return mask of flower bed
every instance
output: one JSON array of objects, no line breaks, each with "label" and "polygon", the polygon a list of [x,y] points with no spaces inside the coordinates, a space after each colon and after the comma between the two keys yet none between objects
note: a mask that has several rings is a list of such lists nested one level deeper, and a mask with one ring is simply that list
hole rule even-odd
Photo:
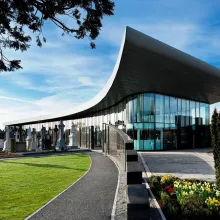
[{"label": "flower bed", "polygon": [[152,176],[150,185],[151,189],[158,201],[167,219],[173,219],[184,220],[193,219],[191,220],[200,219],[220,219],[220,191],[217,190],[215,183],[204,182],[197,180],[182,180],[178,178],[174,177],[170,175],[166,175],[161,177]]}]

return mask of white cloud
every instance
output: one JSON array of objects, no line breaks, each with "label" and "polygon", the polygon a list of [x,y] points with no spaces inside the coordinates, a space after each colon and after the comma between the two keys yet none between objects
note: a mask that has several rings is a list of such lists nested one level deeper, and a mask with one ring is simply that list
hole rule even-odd
[{"label": "white cloud", "polygon": [[87,86],[91,86],[95,84],[94,81],[93,83],[90,77],[79,77],[78,80],[81,84]]},{"label": "white cloud", "polygon": [[4,96],[0,96],[0,101],[2,99],[16,101],[26,103],[32,104],[36,105],[36,102],[25,100],[12,97]]}]

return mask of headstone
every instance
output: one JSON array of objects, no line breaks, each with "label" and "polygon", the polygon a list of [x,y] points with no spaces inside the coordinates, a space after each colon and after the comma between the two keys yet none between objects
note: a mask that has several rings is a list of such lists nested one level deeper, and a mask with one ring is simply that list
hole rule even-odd
[{"label": "headstone", "polygon": [[76,124],[75,126],[73,122],[72,124],[69,137],[69,147],[77,147],[76,136],[77,131],[76,128]]},{"label": "headstone", "polygon": [[23,133],[22,130],[23,132],[22,127],[23,126],[19,126],[18,133],[19,131],[19,141],[23,141],[22,137]]},{"label": "headstone", "polygon": [[58,128],[56,124],[54,130],[53,128],[54,133],[53,138],[53,144],[55,147],[58,139]]},{"label": "headstone", "polygon": [[9,127],[10,126],[6,126],[5,128],[6,138],[4,142],[4,146],[2,151],[5,152],[6,152],[10,151],[9,147],[10,149],[10,131],[11,131]]},{"label": "headstone", "polygon": [[26,150],[28,151],[32,151],[32,141],[31,128],[29,127],[27,131],[26,146]]},{"label": "headstone", "polygon": [[43,150],[45,150],[45,142],[46,130],[46,126],[45,128],[42,124],[41,134],[40,147],[41,152]]},{"label": "headstone", "polygon": [[61,151],[59,150],[64,150],[66,147],[65,142],[63,137],[64,131],[64,129],[65,125],[64,125],[62,120],[61,119],[59,126],[58,124],[59,130],[59,137],[56,144],[56,150]]},{"label": "headstone", "polygon": [[40,143],[41,137],[40,132],[38,132],[37,135],[37,151],[42,151],[41,145],[41,141]]},{"label": "headstone", "polygon": [[19,142],[19,131],[17,129],[15,132],[15,141],[18,142]]},{"label": "headstone", "polygon": [[32,149],[36,151],[37,153],[38,149],[38,144],[37,139],[36,130],[37,129],[33,128],[31,134],[32,132]]},{"label": "headstone", "polygon": [[45,148],[47,149],[51,149],[51,145],[52,141],[51,142],[51,137],[50,132],[51,134],[51,129],[50,127],[45,137]]}]

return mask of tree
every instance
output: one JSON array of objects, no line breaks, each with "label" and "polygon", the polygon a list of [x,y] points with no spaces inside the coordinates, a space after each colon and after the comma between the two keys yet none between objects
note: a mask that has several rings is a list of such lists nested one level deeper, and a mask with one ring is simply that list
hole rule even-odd
[{"label": "tree", "polygon": [[220,113],[219,111],[217,122],[217,137],[216,150],[215,154],[216,152],[216,159],[215,163],[216,171],[216,182],[218,190],[220,190]]},{"label": "tree", "polygon": [[[34,0],[0,0],[0,71],[13,71],[22,68],[20,64],[21,60],[10,60],[5,56],[3,52],[6,48],[25,51],[30,47],[31,37],[24,32],[27,28],[36,34],[36,42],[39,47],[41,47],[43,42],[46,42],[46,38],[44,37],[42,29],[45,21],[49,20],[63,31],[63,35],[68,34],[78,39],[82,39],[86,37],[90,40],[90,45],[93,50],[95,46],[94,40],[98,37],[101,29],[103,16],[113,16],[114,4],[111,0]],[[71,26],[65,24],[61,19],[65,17],[70,17],[73,21]]]},{"label": "tree", "polygon": [[215,167],[216,178],[216,182],[218,190],[220,190],[220,113],[219,115],[216,109],[215,109],[212,115],[211,126],[211,138],[213,150],[213,154]]}]

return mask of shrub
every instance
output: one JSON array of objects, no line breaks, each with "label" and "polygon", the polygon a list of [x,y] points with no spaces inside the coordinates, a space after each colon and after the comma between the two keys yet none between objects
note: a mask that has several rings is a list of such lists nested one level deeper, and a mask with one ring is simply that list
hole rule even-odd
[{"label": "shrub", "polygon": [[169,202],[171,200],[169,195],[167,195],[169,194],[165,192],[161,192],[161,199],[164,205],[167,205]]},{"label": "shrub", "polygon": [[220,113],[219,115],[216,109],[215,109],[212,115],[211,125],[210,129],[211,133],[211,142],[213,150],[213,154],[215,166],[216,180],[217,189],[220,190]]},{"label": "shrub", "polygon": [[151,179],[151,180],[153,187],[152,189],[153,193],[156,197],[160,197],[161,186],[159,181],[157,177],[156,176],[152,176]]},{"label": "shrub", "polygon": [[169,175],[164,175],[161,179],[161,185],[162,183],[163,187],[168,186],[174,185],[173,184],[175,180],[175,178],[173,176]]},{"label": "shrub", "polygon": [[207,212],[208,210],[204,208],[204,202],[202,198],[198,195],[192,194],[194,195],[189,195],[185,197],[182,198],[180,202],[181,204],[182,216],[185,217],[183,218],[188,220],[193,219],[206,219],[208,213]]},{"label": "shrub", "polygon": [[176,200],[170,200],[170,202],[168,202],[167,207],[165,211],[166,215],[166,218],[170,220],[182,219],[181,213],[180,206]]}]

